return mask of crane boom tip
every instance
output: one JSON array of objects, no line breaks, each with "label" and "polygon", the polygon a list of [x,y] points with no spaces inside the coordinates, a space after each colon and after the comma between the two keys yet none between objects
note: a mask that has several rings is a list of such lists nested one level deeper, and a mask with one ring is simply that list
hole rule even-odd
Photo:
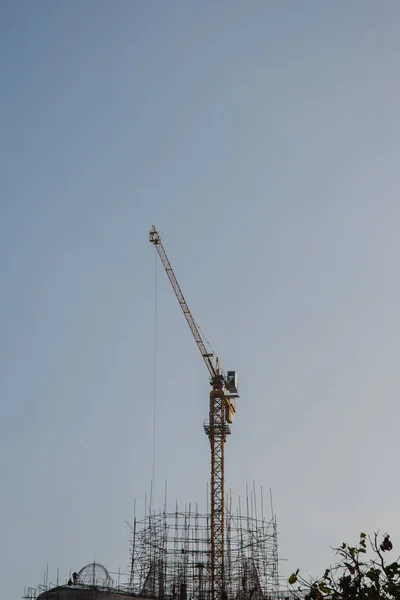
[{"label": "crane boom tip", "polygon": [[160,243],[161,239],[154,225],[153,225],[149,233],[149,241],[154,244]]}]

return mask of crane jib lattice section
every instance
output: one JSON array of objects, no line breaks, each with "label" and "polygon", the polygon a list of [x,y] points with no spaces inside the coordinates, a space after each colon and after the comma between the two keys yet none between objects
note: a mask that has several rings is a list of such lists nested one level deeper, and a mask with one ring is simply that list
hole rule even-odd
[{"label": "crane jib lattice section", "polygon": [[164,248],[157,232],[153,231],[153,236],[151,231],[150,236],[150,240],[156,247],[158,253],[169,279],[182,310],[204,360],[211,377],[215,377],[216,373],[213,364],[209,358],[210,354],[207,350],[195,321],[187,304]]}]

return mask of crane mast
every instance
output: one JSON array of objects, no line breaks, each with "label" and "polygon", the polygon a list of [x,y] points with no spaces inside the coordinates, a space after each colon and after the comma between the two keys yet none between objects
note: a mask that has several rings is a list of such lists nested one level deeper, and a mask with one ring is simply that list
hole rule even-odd
[{"label": "crane mast", "polygon": [[204,424],[204,429],[210,441],[211,459],[211,495],[210,499],[211,513],[211,528],[210,532],[211,544],[211,600],[224,600],[226,596],[225,589],[225,581],[224,558],[225,554],[224,541],[225,536],[224,501],[224,448],[226,437],[230,432],[230,426],[235,409],[235,399],[239,397],[237,391],[236,372],[228,371],[226,376],[220,368],[218,358],[211,352],[207,350],[206,341],[195,321],[187,304],[163,246],[161,239],[154,225],[150,232],[150,241],[156,248],[187,322],[210,375],[210,383],[212,387],[209,404],[209,421]]}]

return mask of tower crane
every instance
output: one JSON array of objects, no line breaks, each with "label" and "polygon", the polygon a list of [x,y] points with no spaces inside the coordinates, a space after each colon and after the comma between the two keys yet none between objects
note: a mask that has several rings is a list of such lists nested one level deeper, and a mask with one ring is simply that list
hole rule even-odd
[{"label": "tower crane", "polygon": [[239,397],[237,389],[237,377],[235,371],[229,371],[225,374],[220,367],[219,360],[212,351],[207,349],[208,342],[197,325],[187,304],[166,253],[159,234],[153,224],[149,237],[150,242],[155,246],[190,329],[196,342],[209,373],[212,388],[209,399],[209,420],[203,425],[210,442],[211,458],[211,495],[210,499],[211,517],[210,539],[211,543],[211,600],[226,600],[225,583],[224,558],[225,553],[224,544],[225,531],[224,520],[224,448],[226,437],[230,432],[230,425],[236,409],[235,400]]}]

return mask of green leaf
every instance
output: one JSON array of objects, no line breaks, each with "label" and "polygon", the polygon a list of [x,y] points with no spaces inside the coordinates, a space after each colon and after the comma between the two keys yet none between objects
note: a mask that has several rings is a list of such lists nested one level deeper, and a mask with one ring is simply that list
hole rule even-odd
[{"label": "green leaf", "polygon": [[365,576],[371,580],[374,580],[376,576],[374,572],[370,570],[365,573]]},{"label": "green leaf", "polygon": [[380,574],[380,570],[378,569],[371,569],[365,573],[365,576],[371,580],[371,581],[376,582],[379,580]]},{"label": "green leaf", "polygon": [[360,532],[360,539],[365,539],[366,538],[366,534],[362,532],[361,534]]},{"label": "green leaf", "polygon": [[325,594],[328,594],[332,592],[331,588],[324,583],[320,583],[319,586],[319,591]]},{"label": "green leaf", "polygon": [[323,579],[324,579],[328,578],[330,571],[330,569],[326,569],[325,574],[324,572]]},{"label": "green leaf", "polygon": [[297,575],[298,574],[294,573],[289,577],[288,582],[290,585],[294,585],[297,581]]}]

